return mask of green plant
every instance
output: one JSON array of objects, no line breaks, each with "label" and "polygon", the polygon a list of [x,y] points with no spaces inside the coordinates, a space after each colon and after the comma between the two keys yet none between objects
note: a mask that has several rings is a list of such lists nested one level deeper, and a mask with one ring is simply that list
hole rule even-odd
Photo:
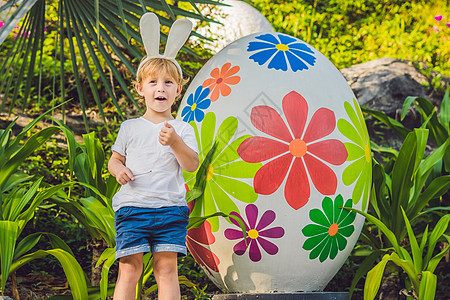
[{"label": "green plant", "polygon": [[[447,89],[440,106],[439,115],[436,107],[428,100],[422,97],[407,97],[402,108],[401,120],[404,120],[410,106],[413,104],[421,116],[422,122],[422,127],[429,129],[431,139],[436,146],[441,146],[448,140],[450,131],[450,98],[449,100],[450,89]],[[443,161],[436,166],[438,173],[446,172],[450,172],[450,152],[448,152],[443,156]]]},{"label": "green plant", "polygon": [[[448,90],[442,102],[439,116],[437,116],[437,110],[427,99],[416,97],[408,97],[405,101],[402,114],[402,119],[413,102],[422,117],[421,128],[417,128],[412,131],[406,128],[399,122],[378,111],[366,109],[362,110],[374,117],[394,131],[405,140],[398,152],[391,149],[386,150],[375,145],[371,147],[383,154],[384,165],[373,158],[373,185],[369,211],[372,216],[381,222],[386,229],[393,233],[392,238],[399,244],[403,243],[408,231],[407,220],[415,221],[420,217],[432,211],[444,211],[450,208],[439,205],[441,197],[447,194],[450,186],[450,178],[448,171],[449,147],[450,143],[448,122],[450,114],[448,103]],[[359,247],[354,251],[355,255],[366,256],[355,276],[350,289],[352,292],[360,278],[370,270],[377,260],[393,247],[392,239],[386,235],[386,231],[378,232],[378,238],[373,234],[377,232],[371,225],[372,223],[369,218],[369,224],[363,228],[361,239],[366,246]],[[429,135],[431,140],[437,147],[429,156],[424,157]],[[436,202],[430,209],[423,211],[432,200]]]},{"label": "green plant", "polygon": [[[414,220],[425,207],[430,200],[438,198],[447,193],[450,186],[450,175],[437,176],[426,187],[425,184],[435,164],[441,161],[447,150],[450,143],[450,138],[427,157],[423,159],[428,133],[427,129],[416,129],[408,134],[396,158],[392,158],[386,165],[387,169],[374,160],[373,164],[373,184],[371,200],[370,204],[374,214],[381,222],[385,228],[393,232],[394,238],[399,245],[406,236],[407,230],[402,214],[403,209],[409,221]],[[378,257],[385,254],[392,245],[392,239],[381,235],[377,239],[366,225],[361,234],[361,240],[371,247],[368,251],[367,247],[359,250],[366,252],[367,257],[361,265],[355,277],[351,288],[351,292],[358,281],[373,265]],[[449,209],[444,207],[436,207],[442,210]]]},{"label": "green plant", "polygon": [[[394,250],[389,254],[385,254],[379,263],[368,272],[364,289],[364,299],[370,300],[376,297],[387,262],[391,261],[404,270],[410,281],[413,289],[412,294],[415,299],[425,300],[434,298],[437,285],[437,276],[433,274],[439,262],[450,249],[450,245],[448,245],[439,253],[433,256],[436,244],[441,237],[445,237],[448,243],[450,241],[450,237],[444,234],[450,221],[450,215],[443,215],[429,236],[428,233],[428,224],[422,235],[420,246],[406,214],[402,207],[403,219],[405,223],[409,238],[410,248],[410,252],[399,244],[394,232],[390,230],[382,221],[364,212],[355,209],[349,208],[364,216],[381,230],[393,246],[386,250]],[[425,247],[428,241],[428,246],[425,253]]]},{"label": "green plant", "polygon": [[63,188],[72,185],[68,183],[42,188],[42,177],[37,179],[17,171],[19,167],[30,154],[48,140],[59,128],[53,126],[39,131],[31,136],[24,144],[20,144],[36,123],[42,119],[44,114],[26,126],[15,138],[12,138],[12,131],[15,121],[11,122],[7,129],[0,131],[0,191],[0,241],[1,275],[1,288],[3,293],[8,278],[11,274],[14,279],[15,271],[25,264],[35,259],[49,255],[53,255],[60,261],[68,280],[75,299],[84,299],[87,294],[87,287],[84,274],[80,266],[73,256],[72,252],[65,242],[53,234],[46,234],[53,248],[49,250],[40,250],[27,254],[36,244],[44,233],[31,234],[23,238],[18,242],[21,233],[27,223],[33,218],[35,210],[42,201],[49,198]]},{"label": "green plant", "polygon": [[84,189],[80,198],[72,198],[73,191],[64,192],[60,191],[57,196],[49,200],[60,206],[79,220],[85,227],[91,236],[95,239],[103,238],[110,247],[114,247],[115,243],[114,216],[111,199],[120,186],[113,177],[105,172],[105,161],[106,157],[102,145],[95,132],[83,135],[84,143],[80,144],[75,141],[75,137],[69,128],[57,121],[65,135],[68,147],[68,175],[70,180],[76,180]]},{"label": "green plant", "polygon": [[[139,16],[147,11],[156,11],[164,28],[161,38],[164,42],[167,38],[167,28],[180,16],[211,22],[200,13],[199,4],[221,5],[219,1],[211,0],[203,1],[189,0],[183,5],[177,1],[142,0],[138,1],[126,0],[64,0],[25,0],[20,3],[17,8],[0,29],[0,46],[19,21],[20,27],[17,36],[6,43],[9,49],[0,62],[0,94],[5,94],[1,104],[2,111],[8,102],[10,112],[18,104],[25,108],[32,98],[37,95],[37,103],[41,100],[42,87],[46,86],[43,78],[52,83],[54,99],[60,98],[62,103],[67,96],[66,88],[70,87],[78,97],[85,122],[86,120],[86,108],[91,100],[97,108],[106,125],[103,103],[110,100],[117,110],[120,117],[124,118],[123,110],[116,93],[117,86],[137,109],[142,110],[130,91],[127,83],[123,76],[126,70],[135,78],[135,64],[142,58],[141,39],[138,29]],[[68,72],[74,76],[75,84],[69,84]],[[193,51],[185,47],[184,51],[192,56],[197,56]],[[48,69],[53,76],[49,76],[41,70]],[[131,42],[132,38],[138,43]],[[23,103],[17,103],[21,99]]]},{"label": "green plant", "polygon": [[[99,287],[91,287],[89,294],[89,299],[96,299],[100,297],[104,299],[113,293],[113,286],[108,285],[107,275],[110,268],[114,262],[114,252],[108,249],[114,249],[115,245],[114,212],[112,208],[112,197],[120,186],[112,175],[106,173],[105,166],[106,157],[102,145],[95,132],[83,135],[84,143],[80,144],[76,142],[72,131],[60,122],[58,122],[65,135],[68,147],[68,172],[70,180],[74,180],[83,187],[83,191],[76,191],[70,190],[66,192],[60,190],[56,197],[48,199],[76,218],[84,227],[93,239],[103,239],[109,246],[102,254],[97,262],[97,266],[103,263],[102,272],[102,279]],[[75,192],[82,195],[79,197],[72,197]],[[107,259],[103,259],[106,255]]]},{"label": "green plant", "polygon": [[431,1],[417,0],[409,1],[393,0],[298,0],[286,1],[260,0],[249,0],[269,21],[277,32],[286,33],[299,38],[315,47],[335,64],[339,69],[348,67],[354,64],[366,62],[380,57],[391,57],[422,62],[435,70],[445,75],[450,76],[449,49],[446,45],[449,28],[444,28],[439,32],[433,31],[433,26],[438,25],[433,16],[441,14],[449,20],[449,9],[444,1]]}]

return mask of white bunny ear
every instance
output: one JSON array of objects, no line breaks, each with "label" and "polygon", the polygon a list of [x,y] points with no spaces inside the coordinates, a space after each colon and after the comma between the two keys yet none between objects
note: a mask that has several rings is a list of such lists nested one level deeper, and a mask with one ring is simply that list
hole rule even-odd
[{"label": "white bunny ear", "polygon": [[169,32],[166,46],[164,54],[164,57],[170,59],[174,59],[179,51],[182,47],[189,37],[193,26],[191,21],[187,19],[177,19],[173,24]]},{"label": "white bunny ear", "polygon": [[148,57],[159,57],[160,33],[160,25],[158,17],[153,13],[145,13],[140,20],[140,31],[144,47],[146,51]]}]

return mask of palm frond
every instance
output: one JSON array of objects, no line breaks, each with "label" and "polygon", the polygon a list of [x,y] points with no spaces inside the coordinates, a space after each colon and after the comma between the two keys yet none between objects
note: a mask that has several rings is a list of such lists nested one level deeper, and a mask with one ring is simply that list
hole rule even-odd
[{"label": "palm frond", "polygon": [[[143,56],[142,42],[138,29],[140,16],[147,11],[154,11],[158,16],[163,27],[169,27],[178,16],[211,22],[215,22],[201,15],[198,4],[221,5],[219,1],[207,0],[185,0],[192,6],[192,10],[172,4],[168,1],[149,0],[24,0],[8,19],[0,30],[0,52],[7,54],[0,57],[0,110],[12,113],[16,108],[28,109],[35,100],[39,103],[44,95],[43,87],[51,86],[51,105],[63,103],[67,97],[75,97],[74,101],[80,106],[88,132],[86,109],[96,106],[103,120],[107,122],[103,108],[107,102],[113,104],[120,118],[125,118],[123,103],[118,99],[125,98],[138,110],[143,111],[129,87],[130,78],[134,78],[136,65]],[[48,45],[48,38],[53,46],[50,56],[44,45]],[[193,50],[184,47],[183,51],[198,58]],[[19,32],[12,37],[11,32],[19,24]],[[167,36],[162,33],[161,40],[166,42]],[[49,17],[49,7],[55,12]],[[50,84],[44,80],[52,79]],[[193,34],[202,38],[200,34]],[[0,10],[5,9],[3,5]]]}]

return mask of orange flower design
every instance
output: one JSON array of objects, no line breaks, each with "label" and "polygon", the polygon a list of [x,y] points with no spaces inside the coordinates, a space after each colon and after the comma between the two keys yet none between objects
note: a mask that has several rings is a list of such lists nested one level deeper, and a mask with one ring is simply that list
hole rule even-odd
[{"label": "orange flower design", "polygon": [[203,88],[209,88],[211,92],[210,95],[210,100],[213,102],[219,98],[220,94],[223,96],[227,96],[231,93],[231,89],[228,85],[235,85],[240,82],[240,76],[233,76],[240,70],[240,66],[235,66],[231,67],[231,63],[226,63],[220,68],[216,68],[210,72],[210,76],[213,78],[206,79],[202,85]]}]

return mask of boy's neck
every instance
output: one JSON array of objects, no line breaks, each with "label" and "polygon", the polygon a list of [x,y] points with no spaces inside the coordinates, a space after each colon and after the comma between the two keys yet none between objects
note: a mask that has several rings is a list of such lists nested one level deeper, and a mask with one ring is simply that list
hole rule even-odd
[{"label": "boy's neck", "polygon": [[171,113],[158,113],[149,109],[148,109],[142,117],[156,124],[166,121],[172,120],[174,119]]}]

